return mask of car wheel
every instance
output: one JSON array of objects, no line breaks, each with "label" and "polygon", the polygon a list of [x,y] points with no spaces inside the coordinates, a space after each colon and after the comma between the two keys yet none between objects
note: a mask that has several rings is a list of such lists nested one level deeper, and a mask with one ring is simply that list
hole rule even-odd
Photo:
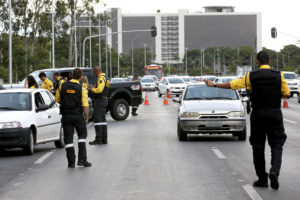
[{"label": "car wheel", "polygon": [[237,136],[238,136],[238,140],[243,141],[247,140],[246,139],[247,131],[246,133],[246,128],[245,128],[240,132],[239,132]]},{"label": "car wheel", "polygon": [[113,119],[115,119],[117,121],[125,120],[128,117],[129,113],[129,105],[127,101],[123,99],[115,99],[111,107],[110,113]]},{"label": "car wheel", "polygon": [[34,152],[34,140],[33,131],[31,128],[28,134],[28,141],[26,146],[24,147],[23,148],[24,153],[27,155],[32,155]]},{"label": "car wheel", "polygon": [[179,122],[177,125],[177,132],[179,141],[187,141],[187,133],[184,132],[180,126]]},{"label": "car wheel", "polygon": [[64,137],[64,133],[63,128],[61,125],[60,132],[60,136],[59,140],[55,141],[54,143],[57,149],[58,148],[64,148],[65,146]]}]

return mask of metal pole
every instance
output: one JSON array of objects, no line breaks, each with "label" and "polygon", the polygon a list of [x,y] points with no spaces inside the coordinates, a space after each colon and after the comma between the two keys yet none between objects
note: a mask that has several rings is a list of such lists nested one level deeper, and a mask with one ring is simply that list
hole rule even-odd
[{"label": "metal pole", "polygon": [[216,48],[214,51],[214,58],[213,71],[215,75],[215,56]]},{"label": "metal pole", "polygon": [[99,12],[99,64],[100,70],[102,66],[101,65],[101,60],[102,62],[101,55],[102,57],[101,52],[101,16]]},{"label": "metal pole", "polygon": [[277,71],[278,69],[278,53],[276,53],[277,61]]},{"label": "metal pole", "polygon": [[54,33],[55,35],[54,30],[54,4],[55,0],[52,0],[52,67],[54,70],[55,66],[55,37]]},{"label": "metal pole", "polygon": [[110,49],[110,80],[112,77],[112,46]]},{"label": "metal pole", "polygon": [[12,29],[11,25],[12,27],[11,16],[12,9],[11,6],[11,0],[9,0],[9,81],[12,88]]},{"label": "metal pole", "polygon": [[118,79],[120,76],[120,55],[118,51]]},{"label": "metal pole", "polygon": [[[92,68],[92,41],[90,38],[89,43],[89,48],[90,60],[89,58],[90,62],[90,68]],[[90,25],[89,30],[89,34],[91,37],[91,17],[89,14],[89,27]]]},{"label": "metal pole", "polygon": [[[106,35],[106,39],[105,42],[106,40],[106,48],[105,49],[106,53],[105,51],[106,55],[106,74],[108,74],[108,57],[107,59],[108,55],[108,50],[107,52],[108,44],[107,42],[109,41],[107,41],[108,39],[108,35]],[[106,34],[108,33],[108,27],[106,27]]]},{"label": "metal pole", "polygon": [[185,48],[186,52],[186,77],[187,75],[187,49],[189,48]]},{"label": "metal pole", "polygon": [[201,75],[202,75],[204,66],[205,64],[205,49],[203,49],[203,57],[202,61],[203,63],[201,71]]},{"label": "metal pole", "polygon": [[77,27],[76,18],[76,6],[77,0],[74,0],[74,41],[75,39],[74,47],[75,51],[74,49],[75,59],[75,66],[77,69],[77,38],[76,25]]},{"label": "metal pole", "polygon": [[147,44],[144,44],[144,65],[145,67],[147,63],[146,60],[146,48]]},{"label": "metal pole", "polygon": [[134,66],[133,53],[133,39],[132,41],[132,74],[134,77]]}]

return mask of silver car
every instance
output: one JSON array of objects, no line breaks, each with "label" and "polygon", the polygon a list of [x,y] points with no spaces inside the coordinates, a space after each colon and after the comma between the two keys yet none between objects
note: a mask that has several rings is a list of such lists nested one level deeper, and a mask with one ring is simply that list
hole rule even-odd
[{"label": "silver car", "polygon": [[177,127],[178,139],[181,141],[187,141],[187,134],[231,134],[238,137],[239,140],[246,140],[246,112],[241,100],[237,92],[230,89],[224,89],[211,87],[207,87],[204,83],[194,84],[188,85],[182,97],[182,98],[172,100],[181,104],[178,110],[178,118]]}]

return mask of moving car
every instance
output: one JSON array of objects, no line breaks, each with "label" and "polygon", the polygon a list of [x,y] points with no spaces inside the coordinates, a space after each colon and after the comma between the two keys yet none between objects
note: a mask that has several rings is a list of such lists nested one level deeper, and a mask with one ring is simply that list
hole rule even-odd
[{"label": "moving car", "polygon": [[288,86],[290,90],[290,95],[291,97],[295,94],[299,95],[298,88],[300,84],[299,84],[300,82],[298,78],[298,75],[294,72],[283,71],[284,77],[286,80],[288,84]]},{"label": "moving car", "polygon": [[61,116],[59,113],[59,106],[54,100],[54,96],[49,91],[42,89],[12,89],[8,90],[0,90],[0,148],[4,149],[7,148],[14,148],[21,147],[26,154],[30,155],[34,153],[34,145],[39,144],[43,144],[49,142],[54,142],[57,148],[62,148],[65,146],[63,137],[63,133],[61,125]]},{"label": "moving car", "polygon": [[161,96],[169,91],[170,91],[171,94],[174,95],[178,96],[182,94],[186,87],[186,83],[184,82],[182,78],[174,77],[163,77],[160,82],[158,88],[158,96],[161,97]]},{"label": "moving car", "polygon": [[156,89],[156,83],[155,83],[153,78],[143,78],[139,81],[141,82],[141,87],[142,85],[143,90],[148,90],[155,91]]},{"label": "moving car", "polygon": [[230,89],[224,89],[212,87],[208,87],[203,83],[194,84],[188,85],[181,99],[173,99],[173,101],[181,103],[178,112],[177,129],[178,139],[181,141],[187,141],[187,134],[231,134],[238,137],[239,140],[246,140],[246,112],[241,100],[237,92]]}]

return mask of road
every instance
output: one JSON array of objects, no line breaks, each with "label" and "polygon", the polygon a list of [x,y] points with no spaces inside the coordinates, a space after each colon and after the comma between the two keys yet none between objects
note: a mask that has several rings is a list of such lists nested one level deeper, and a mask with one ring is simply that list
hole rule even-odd
[{"label": "road", "polygon": [[[252,188],[252,183],[256,178],[252,161],[252,153],[249,141],[240,141],[228,135],[216,136],[191,136],[187,142],[178,142],[176,134],[176,122],[177,104],[169,101],[170,105],[163,105],[163,98],[158,98],[155,92],[148,94],[150,106],[140,106],[137,117],[130,117],[125,121],[117,122],[108,117],[109,144],[105,146],[88,146],[88,160],[94,165],[90,168],[82,168],[68,169],[64,149],[55,149],[54,143],[36,146],[36,153],[32,156],[26,156],[17,150],[8,150],[0,154],[0,200],[6,200],[10,199],[15,200],[23,199],[27,200],[54,199],[65,200],[69,199],[76,200],[86,199],[117,200],[215,200],[241,200],[262,199],[266,200],[281,199],[298,200],[300,195],[299,187],[300,183],[300,153],[300,135],[299,131],[300,125],[300,104],[296,103],[296,98],[289,99],[289,108],[283,109],[285,127],[288,138],[284,150],[282,171],[280,178],[280,187],[278,191],[268,189]],[[89,140],[93,139],[95,133],[91,122],[88,128]],[[269,168],[270,156],[270,148],[266,148],[267,165]]]}]

